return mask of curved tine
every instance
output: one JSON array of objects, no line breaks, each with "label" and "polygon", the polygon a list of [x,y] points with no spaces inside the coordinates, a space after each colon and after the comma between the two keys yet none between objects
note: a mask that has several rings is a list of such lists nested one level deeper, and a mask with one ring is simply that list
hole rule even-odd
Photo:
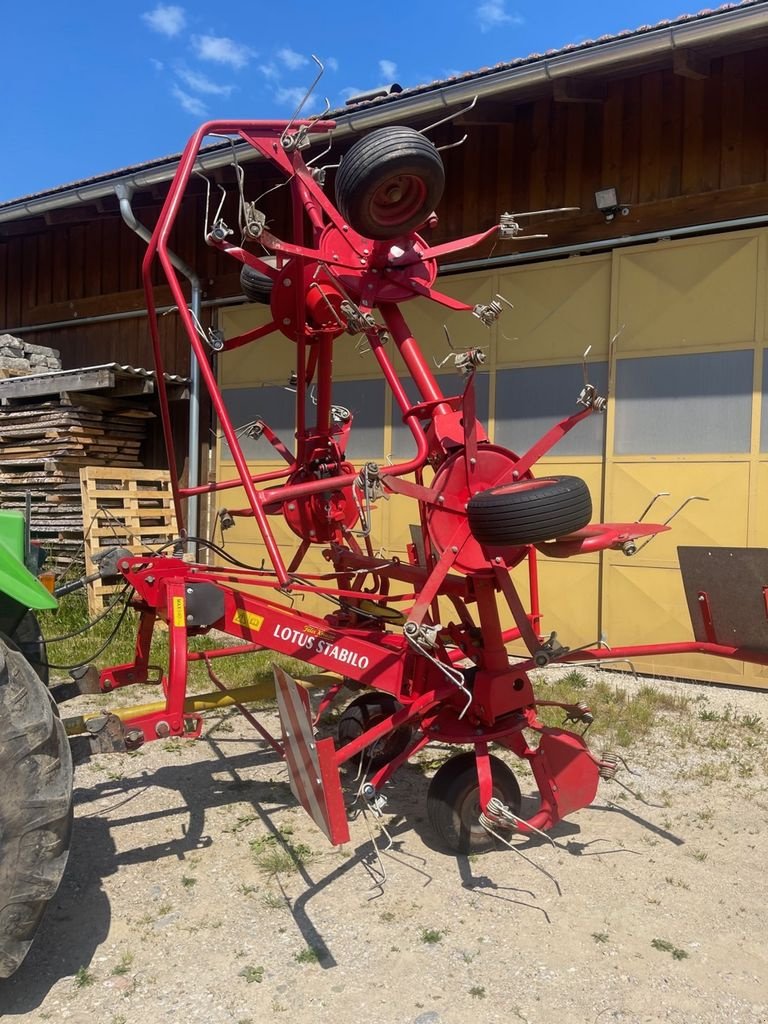
[{"label": "curved tine", "polygon": [[463,137],[459,140],[453,143],[444,145],[436,148],[438,152],[443,152],[452,149],[457,148],[464,144],[464,143],[468,137],[468,133],[465,133]]},{"label": "curved tine", "polygon": [[309,117],[308,120],[311,123],[321,120],[329,113],[331,109],[331,105],[329,97],[325,96],[325,105],[324,109],[316,114]]},{"label": "curved tine", "polygon": [[204,228],[203,239],[207,242],[209,231],[209,212],[211,189],[211,183],[209,178],[200,170],[195,167],[192,172],[203,179],[206,184],[206,198],[204,216]]},{"label": "curved tine", "polygon": [[420,130],[419,134],[426,134],[437,127],[449,122],[461,115],[467,113],[474,108],[478,100],[478,96],[475,95],[469,105],[447,116]]},{"label": "curved tine", "polygon": [[300,102],[280,136],[280,142],[283,146],[289,131],[317,85],[325,70],[324,66],[317,56],[312,54],[312,59],[318,67],[319,71]]},{"label": "curved tine", "polygon": [[[306,161],[306,166],[309,167],[313,166],[319,159],[329,153],[332,148],[333,143],[332,140],[331,135],[329,135],[329,141],[327,147],[322,152],[318,153],[315,157],[310,160]],[[327,167],[332,165],[326,165]]]},{"label": "curved tine", "polygon": [[254,200],[254,204],[258,204],[266,196],[284,187],[289,184],[295,176],[294,172],[288,178],[271,187],[262,193]]}]

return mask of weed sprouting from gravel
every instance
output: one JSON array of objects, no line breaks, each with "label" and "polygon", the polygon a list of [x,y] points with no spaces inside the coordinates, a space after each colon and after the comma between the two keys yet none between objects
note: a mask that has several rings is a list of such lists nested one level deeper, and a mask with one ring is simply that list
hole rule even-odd
[{"label": "weed sprouting from gravel", "polygon": [[701,850],[693,850],[688,852],[688,856],[695,860],[699,862],[703,862],[707,860],[708,856],[708,852]]},{"label": "weed sprouting from gravel", "polygon": [[80,966],[74,976],[73,983],[75,987],[79,989],[91,986],[95,983],[96,979],[95,975],[85,966]]},{"label": "weed sprouting from gravel", "polygon": [[[667,719],[681,727],[686,722],[682,717],[688,713],[691,702],[687,696],[667,692],[655,685],[644,684],[633,694],[625,690],[620,684],[600,679],[591,684],[581,672],[571,672],[558,679],[549,678],[545,675],[536,676],[535,685],[538,698],[542,700],[554,700],[566,703],[587,702],[594,716],[594,722],[590,734],[622,747],[630,747],[648,736],[661,719]],[[540,713],[546,724],[559,726],[562,721],[562,710],[551,708],[541,708]]]},{"label": "weed sprouting from gravel", "polygon": [[222,832],[226,834],[234,834],[239,832],[246,828],[249,825],[258,820],[258,815],[254,814],[240,815],[231,826],[223,828]]},{"label": "weed sprouting from gravel", "polygon": [[314,947],[308,947],[294,955],[294,959],[299,963],[305,964],[308,963],[316,963],[320,961],[321,957],[320,951]]},{"label": "weed sprouting from gravel", "polygon": [[271,834],[254,839],[250,845],[257,867],[268,876],[298,872],[302,866],[310,862],[313,857],[313,851],[306,844],[289,842],[284,837]]},{"label": "weed sprouting from gravel", "polygon": [[485,986],[472,986],[469,990],[470,995],[475,998],[485,998],[486,994]]},{"label": "weed sprouting from gravel", "polygon": [[599,944],[603,944],[608,942],[609,938],[608,933],[604,932],[593,932],[592,937],[595,942]]},{"label": "weed sprouting from gravel", "polygon": [[263,966],[259,966],[247,965],[238,972],[240,977],[243,977],[247,983],[259,983],[263,982],[265,970]]},{"label": "weed sprouting from gravel", "polygon": [[194,887],[197,883],[197,879],[192,876],[187,876],[185,875],[181,877],[181,883],[184,888],[190,888]]},{"label": "weed sprouting from gravel", "polygon": [[128,974],[135,958],[132,953],[126,951],[121,957],[118,963],[112,968],[111,973],[114,976],[120,976]]},{"label": "weed sprouting from gravel", "polygon": [[760,716],[756,715],[748,715],[750,714],[741,716],[739,723],[744,728],[754,731],[762,731],[762,720]]},{"label": "weed sprouting from gravel", "polygon": [[277,893],[270,891],[265,891],[262,896],[262,902],[264,906],[270,909],[286,909],[289,905],[286,896],[281,893]]},{"label": "weed sprouting from gravel", "polygon": [[681,879],[677,879],[671,876],[665,876],[665,882],[669,885],[678,888],[688,890],[690,889],[690,885]]},{"label": "weed sprouting from gravel", "polygon": [[672,957],[677,960],[687,959],[689,955],[686,950],[675,946],[672,942],[663,939],[655,938],[651,942],[651,946],[658,951],[667,952],[671,953]]},{"label": "weed sprouting from gravel", "polygon": [[442,941],[444,935],[444,931],[435,929],[425,928],[421,930],[421,941],[426,944],[436,944]]}]

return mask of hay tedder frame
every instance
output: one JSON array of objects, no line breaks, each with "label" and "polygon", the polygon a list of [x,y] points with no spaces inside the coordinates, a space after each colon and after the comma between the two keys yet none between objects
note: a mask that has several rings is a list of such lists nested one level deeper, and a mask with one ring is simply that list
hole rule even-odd
[{"label": "hay tedder frame", "polygon": [[[568,558],[611,548],[632,556],[643,541],[669,527],[648,522],[592,524],[589,491],[577,477],[534,476],[537,462],[583,419],[603,412],[607,400],[587,382],[578,396],[579,411],[563,419],[522,455],[490,442],[476,414],[474,373],[485,357],[478,347],[452,353],[459,393],[444,395],[408,326],[402,307],[418,296],[493,325],[505,308],[500,295],[472,307],[435,288],[439,259],[494,237],[512,241],[521,231],[516,215],[504,214],[489,231],[433,246],[420,234],[433,227],[444,178],[440,154],[424,134],[402,127],[380,129],[360,139],[342,158],[332,201],[323,189],[325,172],[304,159],[314,136],[333,136],[333,122],[220,121],[203,125],[188,142],[145,256],[143,271],[177,521],[183,525],[183,502],[193,494],[243,492],[245,504],[226,515],[253,518],[267,553],[267,566],[247,566],[222,553],[217,565],[195,564],[175,554],[120,558],[117,568],[131,589],[139,623],[134,661],[100,672],[101,691],[154,680],[163,687],[163,700],[88,721],[94,742],[131,748],[160,737],[200,735],[202,707],[234,702],[286,761],[294,793],[334,844],[349,838],[339,769],[351,761],[364,781],[360,791],[374,809],[381,805],[382,789],[401,765],[432,741],[463,747],[437,771],[428,791],[429,818],[443,846],[452,851],[483,849],[499,833],[544,831],[594,799],[599,781],[616,773],[617,757],[592,753],[580,731],[545,726],[528,672],[549,663],[696,652],[768,664],[768,581],[755,571],[750,592],[758,623],[746,643],[731,623],[720,629],[717,609],[734,606],[717,598],[717,581],[691,548],[686,560],[699,575],[691,602],[696,640],[571,651],[541,631],[536,557]],[[290,241],[273,235],[265,211],[247,197],[233,144],[237,187],[206,222],[206,242],[240,264],[244,291],[270,304],[269,323],[229,339],[203,328],[189,310],[168,244],[205,138],[212,136],[247,145],[282,174],[292,210]],[[178,484],[152,279],[157,262],[167,280],[236,470],[234,478],[192,488]],[[279,438],[267,422],[256,420],[252,430],[271,444],[284,466],[253,475],[210,364],[210,353],[254,344],[276,331],[295,349],[296,438]],[[334,342],[345,333],[365,339],[416,447],[414,456],[390,465],[352,465],[345,455],[354,416],[332,400]],[[244,705],[253,695],[248,688],[199,699],[186,694],[189,662],[204,659],[218,688],[214,660],[267,648],[337,675],[312,715],[307,690],[278,668],[275,672],[282,735],[274,738]],[[406,560],[379,554],[375,539],[377,503],[393,493],[411,499],[416,526]],[[539,808],[522,818],[519,786],[506,764],[488,751],[496,743],[530,764],[540,793]],[[341,715],[337,740],[316,738],[315,723],[346,686],[360,692]],[[158,675],[150,668],[150,643],[158,619],[169,627],[169,664]],[[334,604],[332,613],[318,618],[279,598],[322,594]],[[240,641],[211,651],[189,651],[189,639],[217,629]],[[296,551],[286,560],[270,524],[281,517],[296,537]],[[584,704],[557,704],[576,727],[589,725],[592,714]],[[328,571],[303,572],[302,565],[312,545],[320,546]],[[392,359],[398,352],[419,395],[412,403]],[[527,565],[529,607],[525,607],[510,570]],[[507,650],[512,642],[528,652],[513,663]],[[515,625],[503,629],[501,606]]]}]

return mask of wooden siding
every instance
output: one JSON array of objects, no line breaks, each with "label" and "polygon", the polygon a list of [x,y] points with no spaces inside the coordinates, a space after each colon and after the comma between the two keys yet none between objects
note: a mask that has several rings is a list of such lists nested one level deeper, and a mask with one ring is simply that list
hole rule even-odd
[{"label": "wooden siding", "polygon": [[[466,130],[467,144],[444,152],[447,185],[433,239],[439,241],[494,224],[500,212],[578,205],[579,212],[531,222],[533,231],[549,231],[551,245],[568,245],[768,212],[768,47],[711,58],[702,77],[690,77],[662,67],[592,83],[597,99],[563,102],[552,95],[482,101],[458,122],[440,128],[437,143],[454,143]],[[60,348],[65,368],[110,361],[147,366],[152,362],[145,318],[78,327],[78,318],[144,308],[139,271],[144,245],[121,221],[115,200],[105,199],[96,206],[72,208],[0,226],[0,331],[22,326],[38,326],[30,340]],[[172,245],[203,278],[206,299],[238,295],[237,273],[202,241],[203,196],[187,199]],[[168,316],[161,323],[167,370],[188,372],[188,346],[178,330],[178,317]],[[594,190],[614,185],[631,213],[608,224],[594,208]],[[164,189],[135,196],[137,217],[151,227],[157,215]],[[286,192],[277,190],[264,203],[274,230],[284,227]],[[526,242],[489,244],[460,258],[525,251]],[[263,165],[246,164],[249,194],[259,195],[266,184]],[[72,319],[72,328],[45,329],[45,323]],[[167,287],[157,287],[158,302],[169,301]],[[232,189],[232,175],[221,178]]]}]

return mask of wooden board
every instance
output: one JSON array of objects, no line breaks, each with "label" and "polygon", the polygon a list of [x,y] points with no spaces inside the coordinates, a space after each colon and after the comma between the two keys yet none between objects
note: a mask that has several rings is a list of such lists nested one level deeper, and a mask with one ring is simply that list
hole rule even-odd
[{"label": "wooden board", "polygon": [[[93,556],[103,549],[118,546],[125,547],[135,554],[147,554],[177,537],[177,526],[170,483],[170,473],[166,470],[147,470],[89,466],[80,469],[80,477],[85,543],[86,571],[90,573],[94,568]],[[88,587],[88,604],[91,616],[98,614],[122,585],[97,581]]]}]

